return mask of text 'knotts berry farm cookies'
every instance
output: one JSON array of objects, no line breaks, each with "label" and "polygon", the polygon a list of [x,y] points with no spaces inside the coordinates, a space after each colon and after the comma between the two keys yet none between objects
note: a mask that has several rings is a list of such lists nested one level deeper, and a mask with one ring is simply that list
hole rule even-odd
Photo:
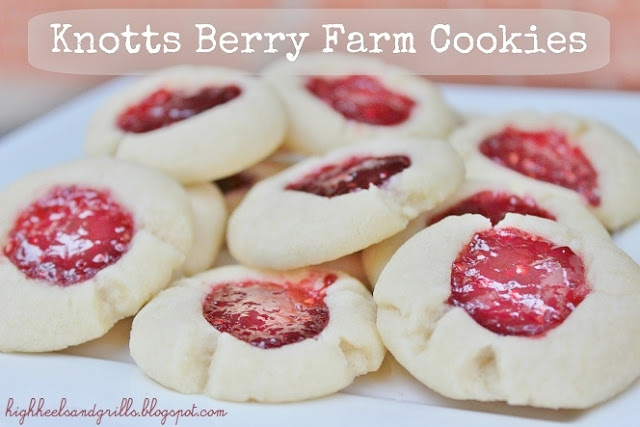
[{"label": "text 'knotts berry farm cookies'", "polygon": [[323,263],[363,249],[402,230],[408,222],[422,211],[432,208],[452,193],[463,180],[464,170],[461,159],[447,143],[438,140],[406,139],[397,138],[365,142],[333,151],[324,157],[305,160],[278,174],[255,185],[230,217],[227,234],[227,245],[234,258],[247,265],[264,268],[287,269]]},{"label": "text 'knotts berry farm cookies'", "polygon": [[473,120],[453,133],[450,140],[463,156],[467,167],[467,176],[503,180],[531,178],[577,192],[586,204],[609,230],[616,230],[640,218],[640,196],[638,190],[640,179],[640,154],[629,141],[604,125],[595,121],[564,114],[546,115],[530,112],[522,112],[510,115]]},{"label": "text 'knotts berry farm cookies'", "polygon": [[239,266],[230,266],[208,271],[189,279],[183,279],[151,301],[134,319],[130,342],[131,354],[142,371],[161,384],[184,393],[203,393],[218,399],[237,401],[281,402],[302,400],[333,393],[349,385],[356,376],[378,369],[386,353],[375,326],[375,304],[365,286],[345,274],[326,270],[306,269],[281,273],[262,272]]},{"label": "text 'knotts berry farm cookies'", "polygon": [[375,59],[336,54],[329,55],[319,53],[302,55],[293,64],[287,61],[277,62],[267,68],[263,74],[278,92],[286,108],[290,123],[285,145],[291,150],[307,154],[323,154],[333,149],[374,137],[445,137],[457,123],[457,116],[444,102],[438,89],[425,79],[414,75],[409,71],[387,64]]},{"label": "text 'knotts berry farm cookies'", "polygon": [[510,404],[557,408],[585,408],[606,400],[628,387],[640,375],[640,309],[640,267],[610,241],[572,230],[559,223],[537,217],[509,214],[493,228],[488,219],[478,215],[450,216],[415,235],[400,248],[383,270],[374,292],[374,298],[378,306],[378,329],[386,346],[400,363],[417,379],[434,390],[448,397],[486,401],[503,400]]},{"label": "text 'knotts berry farm cookies'", "polygon": [[507,213],[516,213],[524,215],[531,215],[560,222],[578,231],[609,239],[608,232],[595,216],[580,202],[579,195],[568,192],[560,192],[549,186],[540,185],[532,180],[514,180],[510,182],[473,179],[467,179],[454,194],[434,209],[423,213],[410,222],[406,228],[397,234],[363,251],[363,262],[370,283],[375,286],[380,273],[387,262],[400,246],[412,236],[427,227],[451,215],[478,214],[488,218],[494,226],[503,219]]},{"label": "text 'knotts berry farm cookies'", "polygon": [[12,184],[0,193],[0,299],[4,307],[0,311],[0,351],[47,351],[60,349],[96,338],[107,332],[118,320],[134,314],[154,295],[168,285],[174,272],[179,269],[192,246],[194,226],[188,196],[177,183],[156,171],[122,161],[105,158],[94,158],[61,165],[26,177]]},{"label": "text 'knotts berry farm cookies'", "polygon": [[121,91],[99,109],[91,120],[86,139],[87,154],[106,154],[151,166],[163,171],[183,183],[196,183],[209,181],[234,174],[269,156],[282,142],[285,134],[286,120],[280,102],[270,88],[260,80],[229,69],[201,66],[185,66],[167,69],[142,79]]}]

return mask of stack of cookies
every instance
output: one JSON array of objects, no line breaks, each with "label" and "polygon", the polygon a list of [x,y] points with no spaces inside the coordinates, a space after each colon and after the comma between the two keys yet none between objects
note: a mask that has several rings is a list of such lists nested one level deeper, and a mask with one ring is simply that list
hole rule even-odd
[{"label": "stack of cookies", "polygon": [[352,56],[309,54],[295,61],[272,64],[257,78],[238,70],[189,66],[168,69],[139,80],[105,103],[92,117],[86,140],[87,158],[26,177],[0,192],[0,227],[0,351],[50,352],[103,336],[119,319],[135,315],[130,338],[131,355],[144,373],[169,389],[236,401],[287,402],[323,396],[346,388],[356,377],[379,369],[387,349],[419,382],[448,397],[555,408],[589,408],[623,391],[640,375],[640,267],[613,244],[609,234],[640,218],[640,155],[626,139],[599,122],[566,114],[548,115],[528,111],[464,121],[444,101],[435,85],[402,69],[372,59]]}]

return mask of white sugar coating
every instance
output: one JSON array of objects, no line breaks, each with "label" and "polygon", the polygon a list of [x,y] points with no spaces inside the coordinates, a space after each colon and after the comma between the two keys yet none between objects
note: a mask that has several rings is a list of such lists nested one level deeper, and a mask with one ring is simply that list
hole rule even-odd
[{"label": "white sugar coating", "polygon": [[[204,393],[216,399],[239,401],[282,402],[303,400],[333,393],[349,385],[355,377],[378,369],[384,357],[385,351],[375,326],[375,305],[366,287],[356,280],[342,273],[325,270],[305,269],[280,273],[254,270],[239,266],[228,266],[211,270],[178,282],[155,298],[140,311],[134,320],[130,340],[131,355],[143,373],[165,386],[184,393]],[[234,283],[250,281],[285,282],[295,283],[318,274],[336,274],[337,280],[328,287],[324,301],[329,310],[329,322],[318,336],[276,348],[262,349],[240,340],[228,333],[221,333],[204,319],[202,304],[213,286],[222,283]]]},{"label": "white sugar coating", "polygon": [[0,351],[39,352],[57,350],[103,336],[118,320],[134,314],[157,293],[168,285],[173,275],[181,266],[193,243],[194,226],[191,208],[186,193],[175,181],[152,169],[110,158],[97,157],[67,163],[26,176],[7,187],[0,194],[3,203],[0,207],[0,247],[5,248],[9,232],[20,212],[54,187],[68,185],[84,186],[107,191],[120,204],[133,215],[135,232],[128,249],[118,261],[106,267],[88,280],[64,287],[29,278],[0,252],[0,298],[5,304],[0,313]]},{"label": "white sugar coating", "polygon": [[[380,241],[404,229],[409,221],[425,210],[433,208],[452,193],[462,183],[464,171],[460,158],[447,143],[437,140],[411,139],[382,139],[342,148],[319,158],[310,158],[254,186],[230,217],[227,233],[227,245],[233,256],[243,264],[262,268],[287,269],[319,264],[353,253]],[[349,158],[370,156],[379,157],[403,155],[410,159],[411,165],[390,178],[384,185],[328,198],[300,191],[286,190],[286,186],[327,165],[341,164]]]},{"label": "white sugar coating", "polygon": [[[355,57],[351,55],[337,54],[328,55],[318,54],[303,54],[293,63],[282,61],[271,64],[263,73],[266,79],[276,90],[282,100],[290,122],[285,144],[289,149],[306,154],[318,155],[340,147],[376,137],[394,138],[417,137],[421,136],[438,138],[446,136],[458,124],[458,116],[444,101],[437,87],[422,77],[413,75],[408,71],[373,58]],[[305,88],[305,83],[309,75],[324,76],[329,79],[352,75],[365,75],[374,76],[386,89],[412,99],[415,103],[408,120],[392,126],[374,125],[347,119]]]},{"label": "white sugar coating", "polygon": [[[170,175],[180,182],[186,184],[206,182],[234,174],[268,157],[283,141],[286,128],[286,117],[280,102],[271,88],[260,80],[235,70],[208,66],[181,66],[166,69],[141,79],[115,95],[101,106],[92,118],[86,135],[85,148],[88,155],[110,155],[154,167]],[[168,126],[144,133],[130,133],[122,131],[117,125],[117,117],[125,110],[159,89],[178,90],[197,90],[210,85],[215,87],[231,85],[239,87],[242,93],[230,101]]]},{"label": "white sugar coating", "polygon": [[[621,135],[605,125],[597,121],[568,114],[560,113],[546,115],[530,111],[522,111],[509,114],[472,120],[451,134],[450,141],[464,158],[468,177],[513,181],[532,179],[506,167],[496,164],[479,151],[479,146],[487,137],[495,134],[510,126],[522,131],[543,131],[554,130],[566,133],[569,144],[579,147],[596,171],[601,202],[599,206],[586,205],[609,230],[615,231],[640,218],[640,193],[637,188],[640,177],[640,154],[632,144]],[[554,185],[538,181],[544,185]]]},{"label": "white sugar coating", "polygon": [[559,325],[539,337],[501,336],[482,327],[463,309],[449,304],[452,263],[474,234],[491,227],[487,219],[478,215],[450,216],[416,234],[399,249],[382,271],[374,293],[374,299],[378,306],[378,329],[385,344],[397,360],[417,379],[430,388],[450,398],[486,401],[502,400],[510,404],[554,408],[584,408],[593,406],[616,395],[633,383],[640,373],[640,310],[640,267],[608,239],[587,235],[555,222],[537,217],[509,214],[497,227],[520,229],[569,248],[584,260],[586,281],[592,290],[572,313]]}]

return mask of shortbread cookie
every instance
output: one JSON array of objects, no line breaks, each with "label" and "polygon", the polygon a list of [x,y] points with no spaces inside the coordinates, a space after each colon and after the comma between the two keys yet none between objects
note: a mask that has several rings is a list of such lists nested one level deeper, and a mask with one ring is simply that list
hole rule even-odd
[{"label": "shortbread cookie", "polygon": [[185,275],[190,276],[210,268],[213,264],[223,244],[227,217],[224,198],[217,186],[211,183],[204,183],[186,187],[192,209],[195,229],[194,243],[183,265],[182,270]]},{"label": "shortbread cookie", "polygon": [[215,183],[220,189],[224,195],[224,199],[227,210],[229,213],[233,212],[252,186],[263,179],[267,178],[283,170],[291,164],[268,159],[236,174],[215,181]]},{"label": "shortbread cookie", "polygon": [[578,195],[564,191],[560,192],[548,186],[540,185],[531,180],[510,182],[473,179],[467,179],[455,193],[435,209],[421,214],[409,223],[407,227],[397,234],[363,251],[363,262],[370,283],[375,285],[382,269],[398,248],[414,234],[450,215],[479,214],[489,218],[494,225],[504,218],[507,213],[513,213],[536,216],[557,221],[579,231],[606,238],[610,235],[597,218],[588,211],[580,201]]},{"label": "shortbread cookie", "polygon": [[153,299],[134,319],[130,341],[131,355],[142,371],[163,385],[183,393],[204,393],[216,399],[239,401],[281,402],[302,400],[333,393],[349,385],[355,377],[379,368],[386,353],[375,327],[375,305],[370,294],[362,284],[347,275],[326,270],[308,269],[279,273],[253,270],[239,266],[229,266],[212,270],[179,282]]},{"label": "shortbread cookie", "polygon": [[432,208],[452,193],[462,182],[464,171],[461,160],[448,144],[440,140],[393,139],[371,141],[337,150],[321,158],[311,158],[255,185],[230,217],[227,233],[227,245],[234,257],[244,264],[263,268],[288,269],[323,263],[363,249],[402,230],[410,220],[423,211]]},{"label": "shortbread cookie", "polygon": [[451,141],[464,157],[468,176],[491,178],[499,180],[521,179],[528,177],[578,192],[587,205],[609,230],[616,230],[640,218],[640,195],[636,187],[640,179],[640,153],[625,138],[598,122],[565,114],[545,115],[532,112],[522,112],[509,115],[480,119],[470,122],[452,134]]},{"label": "shortbread cookie", "polygon": [[186,193],[176,182],[154,170],[119,160],[104,158],[92,158],[69,163],[30,175],[12,184],[0,193],[0,289],[0,351],[47,351],[60,349],[99,337],[105,333],[119,320],[136,313],[142,305],[169,283],[174,272],[180,268],[193,242],[193,227],[192,213]]},{"label": "shortbread cookie", "polygon": [[457,124],[457,116],[444,101],[437,88],[425,79],[414,75],[410,72],[374,59],[340,54],[302,54],[293,64],[287,61],[278,62],[266,68],[264,75],[278,92],[288,113],[290,124],[285,145],[293,150],[308,154],[323,154],[333,149],[374,137],[412,137],[416,136],[445,137]]},{"label": "shortbread cookie", "polygon": [[234,70],[204,66],[182,66],[168,69],[142,79],[118,93],[98,110],[90,122],[85,147],[88,154],[107,154],[155,167],[188,184],[209,181],[234,174],[269,156],[281,143],[285,134],[286,121],[284,112],[277,97],[264,82]]},{"label": "shortbread cookie", "polygon": [[592,406],[612,397],[632,384],[640,373],[640,267],[609,240],[573,230],[559,223],[531,216],[509,214],[493,228],[488,219],[478,215],[450,216],[417,234],[403,245],[384,268],[374,292],[374,299],[378,306],[378,328],[385,344],[395,357],[416,379],[447,397],[487,401],[504,400],[510,404],[557,408],[583,408]]}]

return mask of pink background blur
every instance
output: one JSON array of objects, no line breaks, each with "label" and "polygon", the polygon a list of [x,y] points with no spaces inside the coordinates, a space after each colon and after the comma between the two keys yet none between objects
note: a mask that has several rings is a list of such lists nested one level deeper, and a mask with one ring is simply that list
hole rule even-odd
[{"label": "pink background blur", "polygon": [[573,87],[640,91],[640,38],[638,34],[640,23],[640,1],[636,0],[417,0],[384,1],[380,0],[218,0],[124,0],[62,0],[38,1],[3,0],[0,4],[0,112],[0,134],[50,109],[87,88],[104,81],[107,77],[68,75],[44,72],[33,68],[27,62],[27,23],[30,18],[39,14],[57,10],[96,8],[282,8],[392,8],[538,8],[580,10],[595,13],[606,17],[611,22],[611,60],[609,65],[602,69],[586,73],[550,76],[438,76],[434,80],[450,82],[561,87]]}]

